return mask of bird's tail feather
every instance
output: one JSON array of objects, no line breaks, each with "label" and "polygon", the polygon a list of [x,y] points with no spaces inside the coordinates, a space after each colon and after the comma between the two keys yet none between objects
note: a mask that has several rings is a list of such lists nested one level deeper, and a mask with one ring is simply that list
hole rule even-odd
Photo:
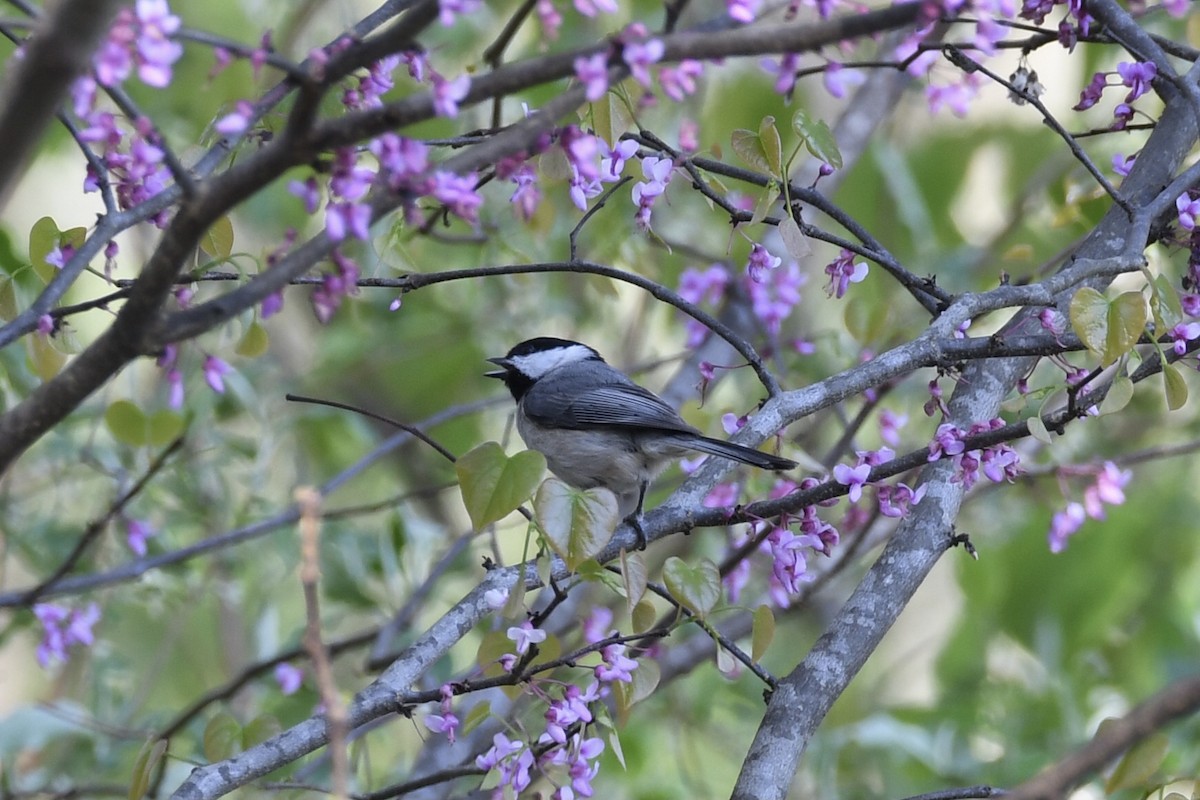
[{"label": "bird's tail feather", "polygon": [[794,461],[730,442],[702,436],[689,440],[688,445],[695,450],[717,456],[734,460],[764,469],[779,471],[793,469],[799,465]]}]

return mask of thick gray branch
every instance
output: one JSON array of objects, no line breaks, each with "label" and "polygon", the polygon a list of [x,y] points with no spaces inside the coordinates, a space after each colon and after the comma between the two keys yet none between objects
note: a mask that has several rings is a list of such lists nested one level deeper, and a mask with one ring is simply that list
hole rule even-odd
[{"label": "thick gray branch", "polygon": [[15,59],[0,94],[0,210],[6,203],[14,182],[58,109],[73,80],[85,71],[94,52],[121,3],[117,0],[64,0],[52,4],[23,49],[23,57]]},{"label": "thick gray branch", "polygon": [[[731,796],[740,800],[784,800],[807,744],[828,711],[888,631],[942,553],[947,549],[964,492],[950,462],[942,461],[929,465],[921,475],[927,494],[890,541],[885,550],[807,657],[782,681],[772,697]],[[1198,137],[1193,105],[1185,100],[1169,104],[1123,189],[1126,197],[1146,202],[1167,185]],[[949,404],[953,421],[961,427],[995,417],[1000,403],[1033,362],[1030,358],[1008,358],[973,362],[966,368]],[[1114,206],[1086,240],[1065,272],[1076,270],[1082,261],[1129,263],[1138,261],[1147,242],[1130,234],[1136,227],[1125,212]],[[1005,326],[1004,334],[1027,334],[1038,325],[1033,309],[1026,309]],[[1085,283],[1103,287],[1112,277],[1094,272]],[[1058,306],[1069,302],[1071,283],[1051,300]]]}]

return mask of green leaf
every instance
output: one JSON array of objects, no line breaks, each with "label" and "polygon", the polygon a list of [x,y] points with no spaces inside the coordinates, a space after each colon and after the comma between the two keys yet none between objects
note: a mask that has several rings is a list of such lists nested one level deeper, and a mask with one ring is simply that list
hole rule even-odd
[{"label": "green leaf", "polygon": [[[1160,732],[1153,734],[1136,745],[1123,756],[1106,782],[1105,787],[1106,793],[1110,795],[1125,789],[1144,790],[1152,777],[1162,765],[1168,753],[1170,741],[1166,735]],[[1106,720],[1099,727],[1103,728],[1110,720]]]},{"label": "green leaf", "polygon": [[14,280],[8,276],[4,276],[0,281],[0,320],[8,323],[18,316],[20,310],[17,298],[17,288]]},{"label": "green leaf", "polygon": [[648,572],[643,555],[638,552],[628,553],[622,549],[620,556],[622,582],[624,587],[627,609],[632,614],[635,608],[644,596],[647,586],[647,578]]},{"label": "green leaf", "polygon": [[1134,391],[1133,381],[1127,376],[1121,375],[1114,378],[1100,407],[1100,412],[1102,416],[1120,411],[1131,401]]},{"label": "green leaf", "polygon": [[575,571],[583,562],[599,553],[609,541],[620,520],[617,500],[612,492],[603,488],[584,490],[576,489],[555,478],[548,478],[538,490],[534,502],[535,517],[550,546],[565,562],[569,570]]},{"label": "green leaf", "polygon": [[500,519],[512,512],[531,496],[545,472],[545,457],[534,451],[523,451],[509,458],[497,442],[485,442],[459,458],[455,466],[465,507],[476,530]]},{"label": "green leaf", "polygon": [[771,162],[767,153],[764,148],[761,136],[753,131],[742,129],[737,129],[732,132],[731,139],[731,146],[735,153],[749,166],[762,172],[772,175],[777,175],[771,168]]},{"label": "green leaf", "polygon": [[144,744],[135,759],[128,796],[129,800],[139,800],[147,793],[154,771],[167,749],[168,742],[164,739],[151,739]]},{"label": "green leaf", "polygon": [[610,728],[608,736],[608,741],[611,751],[623,769],[626,769],[625,758],[621,746],[618,732],[616,728]]},{"label": "green leaf", "polygon": [[680,558],[672,556],[663,564],[663,575],[666,586],[672,597],[702,619],[714,608],[720,597],[721,589],[720,575],[717,567],[711,560],[703,559],[693,568]]},{"label": "green leaf", "polygon": [[257,322],[252,322],[234,349],[237,354],[249,358],[256,358],[262,356],[267,350],[269,343],[269,337],[264,327]]},{"label": "green leaf", "polygon": [[203,752],[207,760],[212,763],[224,760],[240,751],[241,733],[241,727],[233,716],[225,711],[219,711],[207,724],[203,733]]},{"label": "green leaf", "polygon": [[117,440],[126,444],[137,447],[143,446],[147,440],[148,427],[146,417],[139,407],[129,400],[118,400],[111,404],[105,412],[105,422],[110,431]]},{"label": "green leaf", "polygon": [[775,181],[771,181],[761,192],[753,210],[750,224],[756,224],[762,221],[770,211],[777,199],[780,193],[780,185]]},{"label": "green leaf", "polygon": [[1170,280],[1165,275],[1159,274],[1152,281],[1151,305],[1157,329],[1162,332],[1168,331],[1173,328],[1183,320],[1183,313],[1178,292],[1171,284]]},{"label": "green leaf", "polygon": [[45,284],[51,279],[56,271],[54,267],[46,263],[46,258],[59,244],[60,233],[52,217],[45,216],[36,221],[30,230],[28,250],[31,264],[36,273]]},{"label": "green leaf", "polygon": [[1109,307],[1107,317],[1107,332],[1103,363],[1108,364],[1112,363],[1132,350],[1145,328],[1147,316],[1145,302],[1141,293],[1137,291],[1124,292],[1113,300]]},{"label": "green leaf", "polygon": [[752,629],[752,659],[756,661],[760,660],[767,650],[775,634],[775,620],[771,608],[764,604],[758,607],[754,613]]},{"label": "green leaf", "polygon": [[38,334],[25,338],[26,346],[30,364],[33,370],[43,381],[47,381],[56,376],[61,370],[66,361],[67,356],[55,347],[53,340],[49,337]]},{"label": "green leaf", "polygon": [[1027,421],[1027,425],[1031,436],[1039,442],[1049,445],[1052,441],[1051,436],[1041,416],[1037,415],[1033,415]]},{"label": "green leaf", "polygon": [[222,260],[228,259],[232,252],[234,240],[234,231],[230,217],[226,215],[217,219],[201,238],[199,244],[199,249],[210,258]]},{"label": "green leaf", "polygon": [[1076,292],[1071,301],[1069,308],[1069,317],[1073,330],[1087,348],[1098,357],[1103,356],[1107,340],[1108,314],[1108,302],[1102,293],[1090,287],[1083,287]]},{"label": "green leaf", "polygon": [[718,671],[731,678],[738,668],[738,661],[723,647],[718,646],[716,653],[716,662]]},{"label": "green leaf", "polygon": [[631,614],[631,626],[634,633],[641,633],[651,629],[655,623],[657,618],[657,613],[653,604],[649,598],[644,597],[634,608]]},{"label": "green leaf", "polygon": [[250,721],[242,730],[241,742],[244,749],[248,749],[265,741],[280,733],[283,729],[280,721],[272,715],[262,714]]},{"label": "green leaf", "polygon": [[[500,664],[499,659],[503,656],[514,652],[514,642],[508,638],[504,629],[486,632],[476,653],[476,663],[485,677],[492,678],[502,677],[507,674]],[[515,699],[521,692],[520,687],[508,686],[501,686],[503,692],[511,699]]]},{"label": "green leaf", "polygon": [[184,431],[184,418],[178,413],[169,409],[161,409],[152,413],[146,421],[146,438],[151,445],[162,447],[174,441]]},{"label": "green leaf", "polygon": [[474,705],[463,720],[460,735],[464,736],[469,733],[484,721],[488,719],[492,712],[491,708],[491,704],[489,700],[485,700]]},{"label": "green leaf", "polygon": [[783,173],[782,158],[782,144],[780,135],[775,125],[775,117],[766,115],[760,123],[758,134],[765,157],[770,168],[770,174],[781,177]]},{"label": "green leaf", "polygon": [[639,659],[637,669],[632,672],[633,681],[630,685],[631,691],[629,697],[631,705],[648,698],[658,686],[661,679],[661,673],[659,664],[656,660],[649,658]]},{"label": "green leaf", "polygon": [[82,245],[86,237],[86,228],[78,227],[63,231],[59,231],[53,219],[49,217],[43,217],[35,223],[30,232],[29,249],[31,265],[43,283],[49,283],[57,272],[57,268],[47,263],[46,258],[56,247],[67,246],[77,249]]},{"label": "green leaf", "polygon": [[839,170],[843,165],[843,159],[832,131],[824,120],[811,118],[802,110],[798,110],[793,117],[792,122],[793,131],[801,138],[809,152],[815,157]]},{"label": "green leaf", "polygon": [[801,261],[811,254],[812,249],[807,236],[801,231],[798,222],[788,213],[779,223],[778,230],[780,236],[790,257],[795,261]]},{"label": "green leaf", "polygon": [[1182,375],[1174,364],[1164,364],[1163,373],[1166,401],[1169,410],[1174,411],[1180,408],[1186,403],[1188,396],[1188,387]]}]

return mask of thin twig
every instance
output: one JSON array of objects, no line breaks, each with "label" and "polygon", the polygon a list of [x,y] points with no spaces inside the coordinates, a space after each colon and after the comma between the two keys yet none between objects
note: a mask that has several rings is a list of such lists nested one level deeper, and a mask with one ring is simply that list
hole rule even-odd
[{"label": "thin twig", "polygon": [[339,693],[333,674],[328,651],[322,642],[319,603],[319,570],[320,495],[313,487],[299,487],[294,494],[300,512],[299,529],[301,541],[301,558],[300,577],[305,601],[306,619],[304,646],[313,663],[316,681],[324,709],[332,764],[332,795],[337,800],[347,800],[349,793],[349,767],[346,747],[349,730],[346,706]]}]

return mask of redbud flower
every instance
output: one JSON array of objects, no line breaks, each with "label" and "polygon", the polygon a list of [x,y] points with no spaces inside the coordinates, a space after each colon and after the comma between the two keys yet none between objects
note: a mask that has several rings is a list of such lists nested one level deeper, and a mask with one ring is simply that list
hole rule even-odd
[{"label": "redbud flower", "polygon": [[574,62],[575,77],[586,87],[585,96],[589,102],[594,102],[602,98],[608,88],[607,59],[607,52],[600,52],[590,56],[577,58]]},{"label": "redbud flower", "polygon": [[521,626],[509,627],[505,635],[516,644],[517,654],[524,655],[532,645],[545,641],[547,637],[547,632],[543,630],[534,628],[527,619]]},{"label": "redbud flower", "polygon": [[301,687],[303,681],[304,673],[302,669],[286,662],[275,665],[274,673],[274,677],[282,692],[285,696],[293,694]]},{"label": "redbud flower", "polygon": [[225,386],[223,376],[231,372],[232,368],[224,361],[212,355],[208,355],[205,359],[203,367],[204,377],[209,386],[214,392],[220,394],[225,392]]}]

